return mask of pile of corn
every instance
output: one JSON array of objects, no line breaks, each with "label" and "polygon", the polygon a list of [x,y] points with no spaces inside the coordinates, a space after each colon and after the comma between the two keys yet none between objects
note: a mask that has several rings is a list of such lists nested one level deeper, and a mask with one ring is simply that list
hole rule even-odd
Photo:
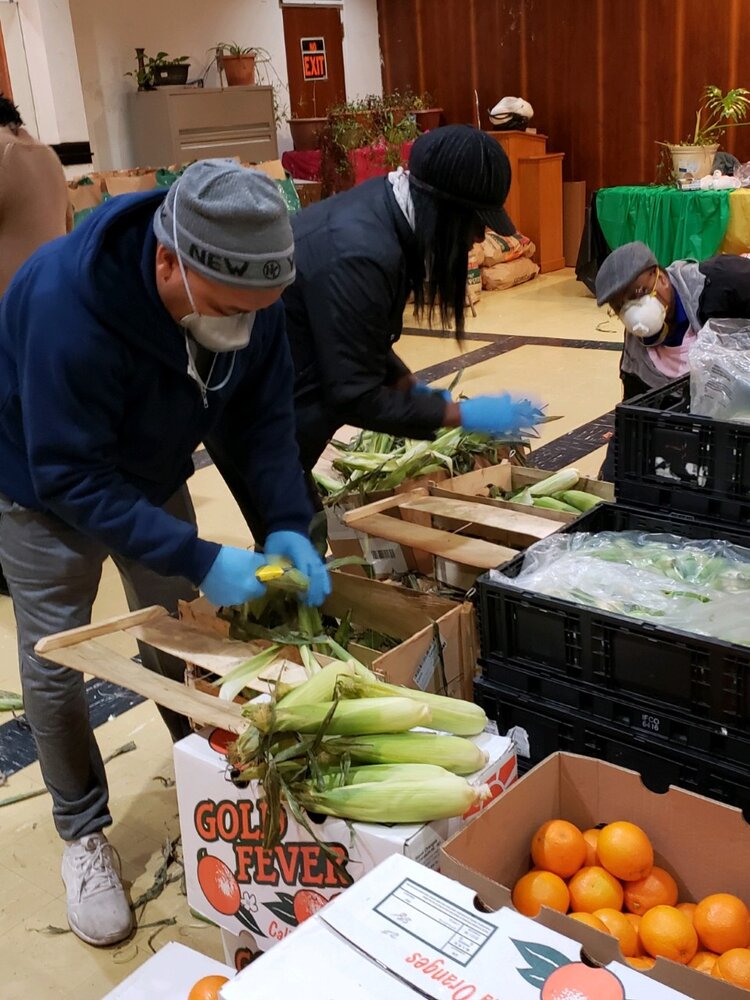
[{"label": "pile of corn", "polygon": [[497,464],[505,457],[513,455],[519,463],[529,446],[529,441],[514,439],[491,439],[485,435],[467,432],[459,428],[442,430],[430,441],[417,441],[393,437],[387,434],[363,430],[351,443],[331,442],[339,453],[332,465],[341,478],[334,478],[315,471],[314,477],[326,505],[340,503],[344,498],[353,493],[364,495],[375,492],[390,491],[406,481],[447,472],[451,477],[472,471],[478,458],[491,465]]},{"label": "pile of corn", "polygon": [[574,489],[581,478],[580,472],[574,468],[568,468],[555,473],[533,485],[518,491],[505,493],[496,487],[491,486],[489,490],[490,497],[518,504],[579,515],[589,510],[601,502],[601,498],[590,493]]},{"label": "pile of corn", "polygon": [[485,766],[488,756],[467,737],[481,733],[487,722],[483,709],[471,703],[381,682],[367,667],[341,650],[341,659],[317,670],[307,681],[269,701],[251,701],[242,709],[250,724],[229,751],[236,781],[259,780],[268,806],[264,845],[271,848],[278,840],[280,824],[274,814],[283,800],[298,818],[302,810],[372,823],[418,823],[465,814],[474,804],[490,795],[487,786],[474,786],[465,779]]}]

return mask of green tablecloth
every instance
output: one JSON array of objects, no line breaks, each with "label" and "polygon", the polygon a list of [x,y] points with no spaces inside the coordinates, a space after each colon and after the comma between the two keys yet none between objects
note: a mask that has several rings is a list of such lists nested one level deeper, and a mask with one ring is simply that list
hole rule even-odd
[{"label": "green tablecloth", "polygon": [[703,260],[716,254],[720,248],[730,219],[729,191],[703,191],[687,192],[669,187],[641,187],[605,188],[596,193],[596,207],[599,223],[607,243],[612,250],[630,241],[641,240],[651,248],[660,264],[665,267],[679,259]]}]

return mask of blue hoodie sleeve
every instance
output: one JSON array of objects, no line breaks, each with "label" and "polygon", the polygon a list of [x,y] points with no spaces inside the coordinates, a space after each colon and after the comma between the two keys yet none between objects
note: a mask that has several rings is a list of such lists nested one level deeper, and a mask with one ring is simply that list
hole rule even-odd
[{"label": "blue hoodie sleeve", "polygon": [[251,497],[253,507],[262,512],[267,532],[286,530],[297,531],[307,536],[313,513],[305,482],[297,445],[293,397],[294,371],[285,326],[284,306],[279,302],[258,317],[255,324],[264,328],[253,330],[253,337],[262,333],[265,343],[261,356],[255,359],[230,399],[219,422],[206,442],[221,471],[227,464]]},{"label": "blue hoodie sleeve", "polygon": [[[176,518],[149,502],[138,489],[124,480],[117,467],[118,430],[127,420],[124,389],[131,361],[110,332],[81,309],[61,317],[56,296],[38,286],[17,299],[15,322],[26,325],[25,348],[19,360],[19,385],[26,443],[34,489],[41,503],[67,523],[105,544],[111,551],[140,562],[163,575],[181,575],[199,585],[218,554],[220,546],[199,539],[195,527]],[[77,326],[74,340],[66,334],[73,324]]]}]

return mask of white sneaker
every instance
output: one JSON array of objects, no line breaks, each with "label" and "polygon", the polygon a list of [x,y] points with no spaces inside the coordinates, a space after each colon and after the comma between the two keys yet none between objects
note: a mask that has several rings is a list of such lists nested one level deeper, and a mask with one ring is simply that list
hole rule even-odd
[{"label": "white sneaker", "polygon": [[62,876],[67,892],[67,915],[70,928],[81,939],[90,945],[105,946],[116,943],[128,937],[133,927],[132,912],[119,875],[120,862],[117,853],[101,831],[66,844],[62,862]]}]

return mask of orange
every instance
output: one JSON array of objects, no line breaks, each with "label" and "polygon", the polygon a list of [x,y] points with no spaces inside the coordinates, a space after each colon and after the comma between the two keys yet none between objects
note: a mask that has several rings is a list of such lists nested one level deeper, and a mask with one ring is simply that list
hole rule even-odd
[{"label": "orange", "polygon": [[711,952],[705,951],[698,951],[689,964],[690,968],[706,973],[711,973],[716,962],[719,956]]},{"label": "orange", "polygon": [[635,957],[639,952],[638,932],[622,912],[611,908],[603,908],[595,911],[594,915],[605,924],[611,934],[618,939],[623,957]]},{"label": "orange", "polygon": [[606,826],[600,831],[597,846],[600,865],[621,881],[635,881],[646,877],[650,872],[654,863],[653,848],[649,839],[642,829],[630,822],[615,822]]},{"label": "orange", "polygon": [[655,959],[647,956],[635,956],[637,957],[626,958],[629,965],[638,970],[645,971],[649,970],[655,966]]},{"label": "orange", "polygon": [[601,932],[609,934],[610,932],[607,926],[595,915],[584,912],[575,912],[569,914],[570,918],[585,924]]},{"label": "orange", "polygon": [[644,878],[637,881],[627,882],[624,887],[625,892],[624,899],[626,909],[635,914],[642,914],[656,905],[676,906],[678,898],[678,887],[672,876],[662,868],[653,867],[650,873]]},{"label": "orange", "polygon": [[597,846],[600,829],[592,828],[583,832],[583,836],[587,846],[587,854],[584,863],[585,866],[597,866],[600,864],[597,852]]},{"label": "orange", "polygon": [[698,936],[689,918],[674,907],[659,905],[648,911],[642,918],[639,930],[641,941],[646,952],[655,958],[663,957],[682,964],[687,964],[693,959],[698,949]]},{"label": "orange", "polygon": [[597,866],[582,868],[567,884],[570,891],[571,906],[574,910],[591,913],[602,908],[622,909],[623,901],[623,890],[621,884],[608,872]]},{"label": "orange", "polygon": [[569,878],[583,866],[587,851],[587,846],[582,833],[576,826],[564,820],[552,820],[542,825],[533,837],[531,845],[531,854],[535,867],[541,870],[552,872],[563,878]]},{"label": "orange", "polygon": [[518,880],[514,888],[512,896],[513,905],[523,915],[531,917],[538,915],[542,906],[546,906],[562,913],[568,913],[570,898],[568,888],[563,880],[554,873],[532,870]]},{"label": "orange", "polygon": [[218,1000],[221,987],[230,981],[227,977],[220,975],[210,975],[203,978],[195,983],[189,993],[188,1000]]},{"label": "orange", "polygon": [[744,902],[737,897],[727,893],[717,893],[709,896],[699,902],[693,916],[693,922],[703,948],[721,955],[728,950],[739,948],[747,948],[750,944],[750,913]]},{"label": "orange", "polygon": [[744,948],[734,948],[726,952],[717,958],[712,970],[712,975],[742,988],[750,989],[750,949]]},{"label": "orange", "polygon": [[676,908],[678,909],[691,919],[691,921],[694,920],[694,915],[697,905],[698,904],[688,902],[684,903],[678,903]]},{"label": "orange", "polygon": [[635,955],[639,956],[644,954],[642,944],[640,940],[640,928],[641,916],[631,913],[624,914],[631,924],[635,929],[638,936],[638,950]]}]

